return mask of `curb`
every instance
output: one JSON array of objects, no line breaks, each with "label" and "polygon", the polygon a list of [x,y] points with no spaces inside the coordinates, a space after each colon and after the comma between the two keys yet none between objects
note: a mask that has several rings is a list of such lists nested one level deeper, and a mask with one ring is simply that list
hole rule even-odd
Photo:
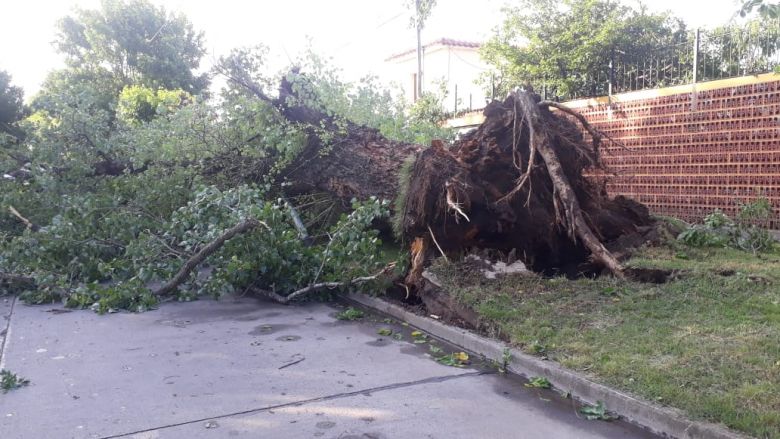
[{"label": "curb", "polygon": [[659,406],[597,383],[585,376],[567,369],[554,362],[542,360],[494,340],[486,338],[464,329],[446,325],[436,320],[409,312],[401,307],[377,298],[357,293],[351,293],[343,297],[350,302],[379,312],[403,321],[438,338],[458,346],[465,350],[501,362],[506,350],[512,355],[507,368],[513,373],[526,377],[541,376],[546,377],[555,388],[569,392],[573,398],[585,403],[594,404],[601,400],[609,410],[620,415],[623,419],[666,437],[682,439],[745,439],[749,437],[717,424],[690,420],[680,410]]}]

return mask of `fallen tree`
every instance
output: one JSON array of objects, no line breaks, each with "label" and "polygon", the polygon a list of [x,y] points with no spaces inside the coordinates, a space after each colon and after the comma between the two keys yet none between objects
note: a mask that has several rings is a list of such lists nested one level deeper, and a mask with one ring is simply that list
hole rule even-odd
[{"label": "fallen tree", "polygon": [[[455,142],[434,141],[430,147],[391,140],[375,129],[351,122],[345,114],[318,100],[313,80],[294,71],[284,77],[275,98],[239,76],[228,78],[245,92],[223,106],[222,116],[206,105],[191,105],[145,126],[118,126],[117,139],[144,138],[141,151],[116,149],[116,158],[144,165],[116,176],[92,174],[90,162],[64,175],[42,166],[32,168],[52,178],[8,183],[19,209],[10,210],[15,234],[0,253],[2,271],[34,280],[41,294],[36,304],[55,296],[67,297],[72,306],[89,307],[100,301],[98,309],[147,309],[162,296],[256,291],[285,303],[331,288],[348,288],[390,276],[390,269],[383,270],[375,227],[389,234],[392,221],[399,239],[411,249],[411,265],[397,281],[408,295],[425,296],[423,269],[435,255],[455,260],[463,251],[488,251],[512,264],[518,260],[539,273],[576,275],[609,272],[618,277],[628,274],[620,264],[622,250],[642,242],[653,223],[644,207],[626,198],[609,199],[604,190],[599,152],[602,136],[582,118],[556,103],[544,102],[532,93],[517,92],[486,107],[484,124]],[[173,158],[155,149],[171,127],[187,136]],[[59,180],[71,184],[77,195],[48,210],[43,200],[54,200]],[[312,211],[323,203],[349,214],[339,217]],[[36,204],[26,203],[30,194],[45,196]],[[388,205],[381,200],[392,201],[393,221],[387,220]],[[32,183],[46,189],[32,192]],[[48,132],[35,134],[47,140]]]},{"label": "fallen tree", "polygon": [[[295,191],[319,190],[331,193],[343,199],[373,196],[396,201],[393,207],[402,240],[410,245],[412,263],[405,282],[410,289],[419,286],[425,263],[437,253],[454,255],[467,250],[494,250],[509,258],[520,259],[537,272],[575,275],[607,271],[618,278],[626,275],[619,261],[624,247],[644,242],[644,236],[652,227],[653,221],[644,205],[623,197],[608,198],[604,187],[606,171],[601,164],[599,149],[603,136],[579,115],[556,103],[541,101],[537,95],[522,91],[513,92],[502,102],[493,102],[484,110],[485,120],[481,126],[450,145],[435,140],[430,148],[390,141],[374,130],[347,122],[343,126],[319,109],[306,107],[296,93],[295,82],[307,80],[295,72],[282,81],[277,99],[271,99],[255,90],[257,97],[271,101],[288,120],[328,130],[334,135],[327,144],[311,128],[305,150],[280,174],[292,181]],[[401,170],[406,161],[413,161],[408,175]],[[591,138],[586,141],[583,131]]]}]

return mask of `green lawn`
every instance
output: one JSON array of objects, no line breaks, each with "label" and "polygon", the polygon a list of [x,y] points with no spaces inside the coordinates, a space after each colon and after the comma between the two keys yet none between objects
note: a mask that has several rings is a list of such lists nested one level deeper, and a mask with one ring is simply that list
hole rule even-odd
[{"label": "green lawn", "polygon": [[780,253],[753,255],[735,250],[715,248],[695,249],[672,246],[644,249],[628,262],[628,266],[684,270],[677,279],[661,285],[638,283],[607,278],[571,281],[563,278],[521,277],[516,276],[495,280],[486,280],[472,269],[439,261],[431,268],[445,287],[462,302],[477,311],[487,334],[505,339],[528,352],[546,356],[570,368],[590,374],[597,380],[657,402],[683,409],[693,418],[718,422],[758,437],[780,438]]}]

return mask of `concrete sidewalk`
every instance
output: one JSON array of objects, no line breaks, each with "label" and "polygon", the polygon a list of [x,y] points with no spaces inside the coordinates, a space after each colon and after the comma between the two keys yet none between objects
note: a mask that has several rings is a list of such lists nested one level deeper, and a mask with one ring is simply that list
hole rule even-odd
[{"label": "concrete sidewalk", "polygon": [[[65,312],[60,307],[13,305],[10,299],[0,304],[0,315],[11,317],[0,321],[0,339],[9,321],[1,367],[30,379],[30,386],[0,395],[0,436],[4,439],[29,438],[320,438],[647,438],[651,434],[620,422],[587,421],[578,416],[571,402],[558,397],[552,392],[526,388],[519,379],[502,376],[485,367],[459,368],[440,365],[428,356],[429,344],[412,344],[409,335],[412,329],[376,316],[353,322],[335,320],[336,305],[283,306],[253,299],[234,299],[165,304],[158,310],[140,314],[124,313],[102,316],[86,311]],[[377,335],[378,328],[391,328],[404,335],[402,340]],[[453,349],[438,343],[446,351]]]}]

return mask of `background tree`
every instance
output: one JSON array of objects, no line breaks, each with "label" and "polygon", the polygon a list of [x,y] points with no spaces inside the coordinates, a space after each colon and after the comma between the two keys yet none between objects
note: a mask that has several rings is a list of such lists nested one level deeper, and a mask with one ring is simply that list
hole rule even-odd
[{"label": "background tree", "polygon": [[12,136],[18,139],[22,137],[22,131],[15,125],[24,115],[23,92],[21,88],[11,84],[11,77],[6,71],[0,71],[0,133],[4,133]]},{"label": "background tree", "polygon": [[73,15],[64,17],[58,24],[59,31],[55,45],[59,52],[65,55],[68,66],[76,70],[85,70],[99,76],[107,71],[121,84],[120,89],[127,85],[143,85],[151,88],[180,89],[196,95],[208,86],[207,75],[196,73],[205,50],[203,46],[203,33],[196,31],[184,15],[167,12],[163,7],[157,7],[146,0],[103,0],[99,10],[77,10]]},{"label": "background tree", "polygon": [[743,0],[740,10],[738,12],[741,17],[745,17],[751,15],[755,10],[764,18],[768,18],[775,19],[780,18],[780,3],[761,0]]},{"label": "background tree", "polygon": [[780,47],[780,18],[757,16],[744,23],[730,23],[701,33],[699,45],[699,52],[698,75],[699,80],[710,80],[736,76],[764,73],[772,71],[780,66],[777,54]]},{"label": "background tree", "polygon": [[416,96],[422,97],[423,91],[422,50],[421,33],[426,21],[430,17],[432,10],[436,3],[436,0],[407,0],[407,7],[414,12],[410,19],[410,27],[416,29],[417,53],[417,62],[418,66],[417,71],[416,92]]},{"label": "background tree", "polygon": [[535,87],[538,92],[546,86],[551,95],[563,98],[606,93],[610,61],[618,55],[626,65],[639,64],[650,55],[674,54],[676,44],[684,38],[686,29],[683,22],[667,13],[650,13],[643,7],[636,9],[613,0],[522,0],[519,5],[504,9],[505,20],[496,30],[495,34],[482,48],[482,56],[497,70],[497,92],[502,95],[515,86],[528,85]]}]

